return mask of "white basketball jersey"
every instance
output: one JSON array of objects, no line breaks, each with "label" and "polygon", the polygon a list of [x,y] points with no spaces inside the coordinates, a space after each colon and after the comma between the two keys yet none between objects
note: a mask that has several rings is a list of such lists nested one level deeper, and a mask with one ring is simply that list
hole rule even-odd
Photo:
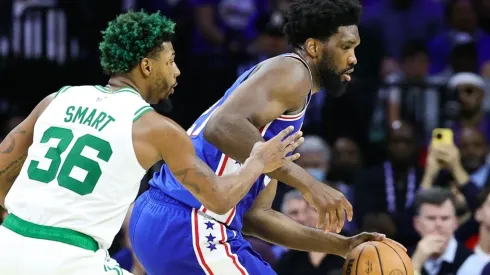
[{"label": "white basketball jersey", "polygon": [[120,229],[130,204],[134,201],[140,186],[140,181],[146,172],[139,163],[133,149],[132,134],[133,123],[142,115],[152,109],[137,92],[130,88],[124,88],[115,92],[101,86],[83,86],[71,87],[67,86],[61,89],[36,122],[34,129],[33,143],[20,173],[7,196],[5,204],[9,212],[23,219],[37,224],[71,229],[93,237],[104,248],[109,248],[115,236]]}]

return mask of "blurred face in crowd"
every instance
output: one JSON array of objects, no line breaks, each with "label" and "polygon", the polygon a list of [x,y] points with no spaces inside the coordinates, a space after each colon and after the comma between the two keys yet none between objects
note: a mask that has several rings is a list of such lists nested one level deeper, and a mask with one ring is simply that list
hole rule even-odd
[{"label": "blurred face in crowd", "polygon": [[310,173],[316,179],[323,182],[329,165],[330,151],[327,144],[323,140],[323,139],[317,136],[305,136],[304,143],[296,151],[301,154],[301,158],[296,161],[296,163]]},{"label": "blurred face in crowd", "polygon": [[416,230],[422,238],[429,235],[434,235],[434,234],[446,237],[449,240],[453,235],[458,226],[458,222],[456,217],[455,210],[453,203],[448,198],[444,203],[440,205],[427,204],[422,204],[419,210],[419,214],[414,218],[414,226]]},{"label": "blurred face in crowd", "polygon": [[470,173],[474,172],[482,166],[486,161],[486,156],[488,152],[488,146],[486,142],[485,138],[481,132],[475,129],[469,128],[464,128],[461,132],[460,137],[460,141],[459,148],[461,156],[461,160],[464,168]]},{"label": "blurred face in crowd", "polygon": [[450,11],[451,20],[452,27],[459,31],[467,32],[471,34],[477,29],[477,19],[476,12],[472,3],[470,0],[457,0],[453,5]]},{"label": "blurred face in crowd", "polygon": [[488,231],[489,229],[490,231],[490,196],[487,196],[486,200],[485,201],[481,207],[475,212],[475,218],[478,223],[480,223],[480,225],[486,227]]},{"label": "blurred face in crowd", "polygon": [[408,123],[404,122],[397,121],[394,122],[390,131],[390,134],[388,142],[388,154],[391,162],[396,165],[403,166],[408,166],[412,165],[415,160],[416,154],[416,140],[414,132],[412,127]]},{"label": "blurred face in crowd", "polygon": [[428,55],[424,52],[420,52],[415,54],[411,56],[407,56],[402,63],[402,69],[406,78],[409,80],[418,80],[423,79],[427,76],[429,68],[429,59]]},{"label": "blurred face in crowd", "polygon": [[466,116],[471,116],[481,111],[481,105],[483,101],[484,97],[484,91],[478,87],[471,85],[458,85],[456,88],[458,92],[459,98],[461,105],[461,115]]},{"label": "blurred face in crowd", "polygon": [[325,158],[325,154],[322,152],[301,152],[301,158],[298,159],[296,163],[310,173],[314,177],[319,181],[324,181],[326,172],[328,165],[327,159]]},{"label": "blurred face in crowd", "polygon": [[352,179],[355,175],[357,171],[361,168],[362,164],[360,150],[357,144],[352,140],[348,138],[343,137],[337,139],[334,144],[332,158],[331,163],[328,174],[328,179],[334,181],[342,181],[345,183],[350,183]]},{"label": "blurred face in crowd", "polygon": [[284,214],[295,221],[306,226],[308,221],[310,213],[309,206],[307,202],[305,200],[301,199],[289,199],[285,204],[284,206],[283,213]]}]

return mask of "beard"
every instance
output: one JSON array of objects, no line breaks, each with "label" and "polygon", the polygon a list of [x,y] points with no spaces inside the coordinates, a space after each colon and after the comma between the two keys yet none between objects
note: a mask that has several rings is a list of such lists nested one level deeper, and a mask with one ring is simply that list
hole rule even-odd
[{"label": "beard", "polygon": [[318,73],[321,87],[326,88],[327,94],[336,97],[338,97],[344,94],[350,81],[341,81],[341,75],[355,67],[353,65],[339,72],[337,72],[333,69],[331,65],[333,62],[329,55],[325,54],[318,67]]}]

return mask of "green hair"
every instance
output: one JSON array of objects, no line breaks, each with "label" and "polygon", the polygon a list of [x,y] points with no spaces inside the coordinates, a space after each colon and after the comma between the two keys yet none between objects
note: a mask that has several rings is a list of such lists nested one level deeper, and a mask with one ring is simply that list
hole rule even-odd
[{"label": "green hair", "polygon": [[137,12],[131,11],[120,15],[114,20],[110,22],[106,30],[102,32],[103,39],[99,46],[101,53],[101,65],[105,73],[109,74],[126,73],[130,72],[144,57],[154,57],[162,48],[162,42],[170,42],[174,33],[175,23],[171,20],[164,16],[161,16],[159,12],[151,14],[146,13],[143,11]]}]

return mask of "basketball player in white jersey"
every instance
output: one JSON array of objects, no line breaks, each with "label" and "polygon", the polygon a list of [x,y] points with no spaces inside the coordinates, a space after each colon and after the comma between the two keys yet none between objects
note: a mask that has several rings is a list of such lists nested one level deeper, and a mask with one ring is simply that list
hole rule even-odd
[{"label": "basketball player in white jersey", "polygon": [[147,14],[143,12],[132,12],[122,15],[109,24],[100,47],[102,54],[101,63],[104,70],[111,75],[108,86],[67,86],[43,99],[27,118],[7,136],[0,146],[0,205],[8,210],[9,214],[0,228],[0,275],[90,275],[129,274],[112,261],[107,252],[122,224],[129,206],[137,195],[141,178],[152,165],[163,158],[172,171],[190,171],[189,185],[200,191],[196,196],[207,208],[218,212],[239,200],[262,173],[270,172],[298,158],[297,154],[285,157],[302,142],[301,132],[290,135],[292,127],[285,130],[268,142],[258,142],[240,170],[227,176],[217,177],[196,155],[192,144],[185,130],[171,120],[156,113],[149,104],[158,102],[173,93],[180,73],[174,61],[175,53],[170,41],[174,30],[174,23],[158,14]]}]

